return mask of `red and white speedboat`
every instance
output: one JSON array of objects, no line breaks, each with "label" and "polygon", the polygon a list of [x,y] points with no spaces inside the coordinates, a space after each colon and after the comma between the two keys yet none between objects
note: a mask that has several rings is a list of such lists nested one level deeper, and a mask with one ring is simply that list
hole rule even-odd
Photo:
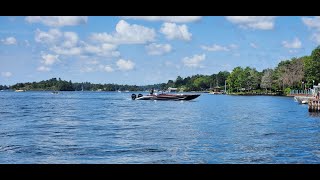
[{"label": "red and white speedboat", "polygon": [[200,96],[200,94],[151,94],[143,96],[142,94],[138,94],[138,98],[135,94],[132,94],[132,100],[173,100],[177,101],[182,100],[192,100]]}]

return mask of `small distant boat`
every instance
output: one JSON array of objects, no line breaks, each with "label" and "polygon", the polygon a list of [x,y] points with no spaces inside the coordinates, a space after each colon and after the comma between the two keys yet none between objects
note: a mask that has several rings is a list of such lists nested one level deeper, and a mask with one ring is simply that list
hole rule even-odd
[{"label": "small distant boat", "polygon": [[209,94],[218,95],[225,94],[222,92],[209,92]]},{"label": "small distant boat", "polygon": [[300,104],[307,104],[309,100],[315,99],[315,97],[311,96],[296,96],[295,95],[294,100]]},{"label": "small distant boat", "polygon": [[15,92],[25,92],[27,90],[15,90]]},{"label": "small distant boat", "polygon": [[131,92],[128,90],[124,91],[127,92]]},{"label": "small distant boat", "polygon": [[177,101],[184,100],[189,101],[187,100],[192,100],[200,96],[200,94],[161,94],[155,95],[157,94],[152,94],[144,96],[142,94],[138,94],[138,98],[136,95],[137,94],[132,94],[131,98],[133,99],[131,100],[170,100]]},{"label": "small distant boat", "polygon": [[59,92],[57,91],[52,91],[52,94],[59,94]]}]

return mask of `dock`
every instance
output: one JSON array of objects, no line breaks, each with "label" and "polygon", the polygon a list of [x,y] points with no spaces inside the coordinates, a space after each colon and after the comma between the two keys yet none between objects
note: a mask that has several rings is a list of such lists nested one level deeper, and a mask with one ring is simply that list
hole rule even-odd
[{"label": "dock", "polygon": [[309,112],[320,112],[320,99],[310,99],[308,102],[308,108]]}]

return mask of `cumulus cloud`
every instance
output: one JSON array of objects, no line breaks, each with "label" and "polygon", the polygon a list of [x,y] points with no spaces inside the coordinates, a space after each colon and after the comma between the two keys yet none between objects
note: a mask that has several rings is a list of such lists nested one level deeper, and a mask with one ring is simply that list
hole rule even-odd
[{"label": "cumulus cloud", "polygon": [[200,47],[204,50],[211,51],[229,51],[229,48],[225,46],[221,46],[216,44],[211,45],[213,46],[206,46],[204,45]]},{"label": "cumulus cloud", "polygon": [[79,40],[79,38],[77,34],[78,33],[72,32],[64,32],[64,41],[62,45],[63,47],[67,48],[71,48],[76,46]]},{"label": "cumulus cloud", "polygon": [[35,41],[39,43],[49,44],[53,44],[58,42],[63,35],[63,34],[60,30],[56,29],[51,29],[47,32],[42,31],[38,29],[37,29],[35,33]]},{"label": "cumulus cloud", "polygon": [[199,16],[123,16],[123,18],[128,19],[144,20],[149,21],[161,21],[177,23],[185,23],[194,22],[199,20],[203,17]]},{"label": "cumulus cloud", "polygon": [[185,66],[190,67],[201,67],[200,63],[206,59],[206,55],[204,54],[200,55],[195,55],[192,57],[184,57],[182,61],[183,62]]},{"label": "cumulus cloud", "polygon": [[6,45],[16,45],[17,43],[17,41],[15,37],[8,37],[4,39],[1,39],[1,42]]},{"label": "cumulus cloud", "polygon": [[302,17],[302,20],[304,24],[310,28],[314,28],[320,31],[320,16],[315,16],[317,17],[308,18],[310,17]]},{"label": "cumulus cloud", "polygon": [[209,51],[214,51],[212,52],[219,51],[229,51],[235,49],[239,48],[238,47],[238,45],[232,44],[228,45],[230,46],[225,46],[214,44],[210,46],[203,45],[200,47],[204,50]]},{"label": "cumulus cloud", "polygon": [[287,41],[283,41],[282,43],[285,48],[294,49],[298,49],[302,47],[302,43],[301,42],[298,38],[293,38],[295,39],[291,42]]},{"label": "cumulus cloud", "polygon": [[77,46],[79,39],[77,33],[73,32],[62,32],[58,29],[51,29],[47,32],[37,29],[35,35],[35,41],[40,43],[47,44],[51,46],[60,46],[63,48],[71,48]]},{"label": "cumulus cloud", "polygon": [[41,62],[46,65],[53,65],[56,61],[60,60],[58,59],[59,55],[45,54],[43,54],[42,57],[43,61]]},{"label": "cumulus cloud", "polygon": [[88,20],[88,17],[86,16],[28,16],[24,19],[28,22],[31,23],[41,23],[47,26],[54,27],[70,26],[74,26],[84,24],[86,24]]},{"label": "cumulus cloud", "polygon": [[156,34],[155,30],[154,29],[135,24],[130,24],[123,20],[121,20],[117,23],[116,27],[116,31],[115,32],[111,34],[105,33],[93,33],[90,38],[95,41],[100,42],[102,42],[114,44],[143,44],[145,43],[154,41]]},{"label": "cumulus cloud", "polygon": [[96,65],[99,64],[99,61],[95,60],[88,60],[90,61],[86,61],[86,64]]},{"label": "cumulus cloud", "polygon": [[153,43],[151,44],[150,44],[145,47],[147,51],[148,54],[151,55],[161,55],[171,52],[172,48],[170,44],[159,44]]},{"label": "cumulus cloud", "polygon": [[43,53],[41,57],[43,59],[40,61],[42,65],[37,68],[38,71],[43,72],[47,72],[51,70],[50,66],[54,64],[58,61],[59,61],[59,55],[45,54]]},{"label": "cumulus cloud", "polygon": [[115,70],[109,65],[100,65],[100,67],[103,71],[108,72],[112,72]]},{"label": "cumulus cloud", "polygon": [[129,60],[119,59],[116,63],[116,64],[120,70],[126,71],[128,70],[132,70],[134,68],[135,64],[131,61]]},{"label": "cumulus cloud", "polygon": [[62,46],[54,46],[50,48],[50,50],[56,53],[56,54],[70,56],[78,56],[82,54],[82,49],[80,47],[76,47],[66,48]]},{"label": "cumulus cloud", "polygon": [[188,30],[188,29],[187,25],[178,25],[174,23],[163,23],[162,28],[161,26],[160,32],[165,35],[167,39],[171,40],[174,39],[178,39],[187,41],[191,40],[192,35]]},{"label": "cumulus cloud", "polygon": [[103,43],[97,44],[92,45],[85,42],[81,41],[77,33],[73,32],[63,32],[58,29],[51,29],[47,32],[37,29],[35,35],[35,41],[44,44],[48,45],[50,50],[56,54],[60,55],[73,56],[78,56],[87,54],[88,55],[96,55],[104,57],[116,57],[120,56],[120,52],[115,49],[117,49],[117,45],[107,43]]},{"label": "cumulus cloud", "polygon": [[41,66],[37,68],[37,70],[42,72],[46,72],[50,71],[50,68],[45,66]]},{"label": "cumulus cloud", "polygon": [[274,28],[274,23],[275,17],[273,16],[226,16],[226,19],[231,22],[238,25],[242,28],[247,28],[263,30],[270,30]]},{"label": "cumulus cloud", "polygon": [[102,57],[119,57],[121,52],[117,51],[117,45],[107,43],[103,43],[99,45],[95,45],[85,44],[83,48],[84,53],[91,54],[95,54]]},{"label": "cumulus cloud", "polygon": [[1,76],[8,78],[12,76],[13,74],[10,72],[1,72]]},{"label": "cumulus cloud", "polygon": [[315,16],[317,17],[308,18],[310,17],[303,17],[302,19],[303,23],[313,31],[313,33],[311,37],[312,40],[319,44],[320,44],[320,16]]}]

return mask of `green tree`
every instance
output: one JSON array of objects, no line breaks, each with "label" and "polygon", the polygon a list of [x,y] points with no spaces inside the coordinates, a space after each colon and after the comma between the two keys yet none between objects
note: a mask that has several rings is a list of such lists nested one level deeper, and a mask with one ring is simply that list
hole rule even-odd
[{"label": "green tree", "polygon": [[242,67],[238,67],[234,68],[230,75],[229,75],[227,79],[227,83],[229,86],[229,90],[232,92],[239,91],[242,87],[243,84],[244,86],[244,79],[243,81],[244,77],[243,78],[244,74],[243,71],[244,73],[244,71]]},{"label": "green tree", "polygon": [[267,93],[269,87],[270,91],[271,89],[273,80],[272,78],[273,70],[271,69],[266,69],[263,73],[263,75],[261,79],[261,88],[265,88]]},{"label": "green tree", "polygon": [[314,84],[313,83],[314,80],[315,84],[320,83],[320,46],[319,46],[313,50],[310,58],[305,58],[304,64],[305,72],[305,77],[308,85]]}]

